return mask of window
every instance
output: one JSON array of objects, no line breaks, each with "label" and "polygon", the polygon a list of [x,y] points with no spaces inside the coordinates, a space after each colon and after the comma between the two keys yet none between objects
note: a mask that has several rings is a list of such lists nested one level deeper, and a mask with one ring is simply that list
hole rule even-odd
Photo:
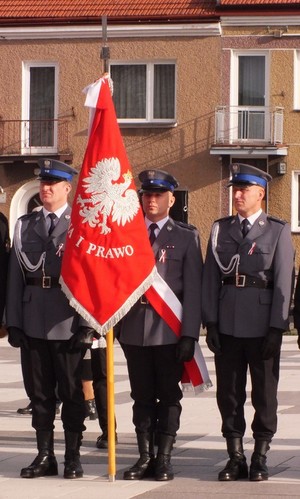
[{"label": "window", "polygon": [[175,190],[174,192],[175,202],[173,206],[171,207],[170,212],[170,216],[175,220],[180,221],[186,223],[188,223],[188,191],[186,190]]},{"label": "window", "polygon": [[233,53],[232,69],[231,101],[233,106],[232,119],[233,140],[263,141],[269,139],[269,125],[270,117],[267,111],[268,101],[268,81],[267,83],[268,66],[267,53],[246,51],[241,53],[237,52]]},{"label": "window", "polygon": [[296,50],[295,52],[294,59],[294,109],[296,110],[300,110],[300,50]]},{"label": "window", "polygon": [[238,105],[261,106],[265,105],[265,56],[245,55],[239,55],[238,94]]},{"label": "window", "polygon": [[57,88],[57,75],[58,71],[55,63],[25,63],[23,67],[23,78],[24,82],[23,103],[22,109],[23,113],[22,120],[22,136],[23,152],[39,153],[48,152],[57,152],[57,104],[56,100]]},{"label": "window", "polygon": [[175,120],[175,63],[171,62],[163,62],[148,63],[110,63],[110,72],[114,87],[114,92],[113,97],[115,105],[117,117],[120,123],[149,123],[174,124]]},{"label": "window", "polygon": [[291,224],[291,228],[293,232],[300,232],[300,170],[298,171],[294,171],[292,175],[292,200],[291,213],[292,219]]}]

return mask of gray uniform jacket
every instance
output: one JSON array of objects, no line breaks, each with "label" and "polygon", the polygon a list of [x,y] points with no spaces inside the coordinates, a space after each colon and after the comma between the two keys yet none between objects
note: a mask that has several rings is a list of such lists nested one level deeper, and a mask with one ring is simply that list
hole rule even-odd
[{"label": "gray uniform jacket", "polygon": [[[20,327],[29,337],[53,340],[68,340],[77,330],[79,325],[87,325],[69,304],[68,300],[58,285],[44,290],[41,285],[26,285],[26,279],[38,278],[36,280],[42,282],[42,265],[32,273],[23,267],[23,273],[17,257],[15,235],[9,264],[7,298],[7,327]],[[21,217],[21,251],[25,253],[31,264],[36,265],[39,261],[41,256],[45,251],[45,262],[44,267],[45,275],[59,279],[64,246],[70,219],[71,208],[69,206],[61,216],[52,234],[48,235],[45,218],[42,212],[33,212]]]},{"label": "gray uniform jacket", "polygon": [[235,269],[228,274],[221,270],[212,251],[214,229],[212,233],[208,245],[203,278],[203,315],[204,325],[210,322],[218,324],[221,333],[238,337],[261,337],[266,335],[270,326],[287,331],[293,281],[294,259],[294,251],[291,238],[290,226],[284,221],[268,216],[263,211],[243,240],[238,216],[224,218],[216,222],[219,226],[219,234],[215,243],[216,251],[221,263],[224,267],[228,266],[232,257],[236,254],[240,255],[239,274],[250,276],[266,280],[273,284],[273,289],[263,289],[256,287],[237,287],[233,285],[222,285],[223,278],[235,275]]},{"label": "gray uniform jacket", "polygon": [[[155,255],[157,269],[159,273],[179,299],[183,307],[183,313],[181,335],[193,337],[198,341],[201,321],[201,293],[202,257],[198,232],[194,227],[169,219],[162,228],[152,247]],[[178,339],[166,323],[154,310],[150,304],[142,305],[140,299],[121,321],[119,339],[121,343],[139,346],[153,346],[177,343]]]}]

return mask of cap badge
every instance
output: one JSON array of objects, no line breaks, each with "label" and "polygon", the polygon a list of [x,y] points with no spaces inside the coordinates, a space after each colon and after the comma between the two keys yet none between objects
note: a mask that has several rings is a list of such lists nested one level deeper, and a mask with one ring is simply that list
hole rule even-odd
[{"label": "cap badge", "polygon": [[232,173],[235,174],[239,173],[240,171],[240,165],[238,164],[233,164],[232,167]]}]

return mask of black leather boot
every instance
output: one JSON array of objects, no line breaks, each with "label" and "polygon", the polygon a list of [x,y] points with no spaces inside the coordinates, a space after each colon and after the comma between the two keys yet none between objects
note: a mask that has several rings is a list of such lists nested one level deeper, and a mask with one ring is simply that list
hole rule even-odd
[{"label": "black leather boot", "polygon": [[267,457],[266,459],[266,454],[270,447],[268,441],[256,440],[255,443],[254,452],[251,457],[250,474],[250,478],[249,476],[250,481],[259,481],[268,480],[269,475],[268,470],[266,463]]},{"label": "black leather boot", "polygon": [[227,450],[230,458],[226,465],[224,469],[219,473],[218,478],[219,481],[234,481],[243,478],[248,478],[248,468],[244,454],[241,438],[232,438],[226,440],[227,444]]},{"label": "black leather boot", "polygon": [[162,434],[158,434],[158,451],[156,460],[155,471],[155,479],[158,481],[162,481],[173,480],[174,476],[173,468],[170,461],[171,459],[171,453],[173,446],[174,440],[174,436],[170,435]]},{"label": "black leather boot", "polygon": [[[99,449],[108,449],[108,434],[107,430],[105,431],[103,431],[102,435],[100,435],[97,439],[96,443],[96,447]],[[115,433],[115,446],[118,442],[117,433]]]},{"label": "black leather boot", "polygon": [[[107,412],[105,416],[104,415],[102,409],[99,413],[98,407],[97,405],[98,417],[99,425],[102,431],[102,435],[100,435],[97,439],[96,443],[96,447],[99,449],[108,449],[108,431]],[[116,418],[115,421],[115,444],[119,443],[118,442],[117,434],[116,429]],[[97,398],[96,401],[97,403]]]},{"label": "black leather boot", "polygon": [[101,434],[97,439],[96,443],[96,447],[99,449],[107,449],[108,447],[108,434],[107,430]]},{"label": "black leather boot", "polygon": [[145,478],[154,477],[154,456],[153,433],[138,433],[137,436],[138,447],[140,455],[140,457],[136,463],[128,470],[124,472],[123,479],[126,480],[139,480]]},{"label": "black leather boot", "polygon": [[30,402],[26,407],[22,408],[18,408],[17,411],[18,414],[27,415],[27,414],[31,415],[32,413],[32,403]]},{"label": "black leather boot", "polygon": [[81,445],[82,433],[73,432],[65,431],[65,457],[64,478],[70,479],[81,478],[83,475],[83,471],[80,460],[80,454],[79,450]]},{"label": "black leather boot", "polygon": [[56,459],[54,455],[54,440],[53,431],[40,431],[40,430],[36,432],[37,443],[37,447],[39,452],[37,456],[31,464],[31,465],[21,470],[20,475],[23,478],[33,478],[45,476],[53,476],[58,474],[58,468]]}]

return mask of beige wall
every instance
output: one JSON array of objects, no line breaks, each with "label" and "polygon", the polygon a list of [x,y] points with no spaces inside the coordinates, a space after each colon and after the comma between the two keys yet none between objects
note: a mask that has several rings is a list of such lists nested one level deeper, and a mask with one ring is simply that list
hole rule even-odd
[{"label": "beige wall", "polygon": [[[219,191],[220,165],[218,159],[209,155],[209,148],[214,136],[214,109],[220,100],[220,84],[218,76],[220,72],[220,41],[217,37],[198,38],[163,39],[110,41],[111,60],[142,60],[165,59],[175,60],[177,65],[177,126],[173,128],[134,128],[121,130],[135,177],[142,169],[155,167],[168,170],[176,176],[181,187],[189,189],[189,221],[197,226],[203,233],[204,247],[206,242],[213,219],[221,215],[217,200],[220,196]],[[83,88],[101,75],[102,68],[99,55],[101,45],[100,41],[51,41],[5,42],[0,46],[0,62],[3,78],[0,79],[0,108],[3,119],[21,119],[22,61],[46,61],[59,63],[59,116],[70,115],[73,107],[75,112],[75,118],[70,120],[71,139],[70,144],[74,157],[74,166],[80,167],[86,146],[87,134],[88,111],[84,107],[84,99]],[[19,167],[4,168],[0,166],[0,181],[6,189],[8,197],[8,206],[16,189],[25,181],[33,178],[32,167]]]},{"label": "beige wall", "polygon": [[[173,59],[177,64],[177,126],[173,128],[121,128],[122,133],[135,178],[142,169],[155,167],[168,170],[178,178],[181,187],[189,190],[189,221],[200,229],[204,252],[213,220],[228,214],[229,206],[227,183],[229,157],[210,156],[210,147],[214,140],[214,110],[217,105],[229,103],[230,66],[230,49],[252,48],[270,51],[270,104],[285,107],[284,141],[289,147],[288,157],[282,159],[287,162],[288,172],[282,177],[277,176],[275,163],[279,158],[270,157],[270,171],[274,176],[269,195],[269,213],[291,221],[291,178],[293,169],[299,168],[299,149],[300,113],[293,110],[293,66],[294,48],[300,48],[300,37],[276,39],[267,35],[266,29],[243,28],[242,35],[256,34],[257,36],[237,36],[239,29],[224,31],[224,37],[152,39],[126,39],[109,41],[111,60],[134,60]],[[71,116],[74,108],[75,117],[70,119],[70,147],[74,158],[73,165],[80,168],[87,141],[88,110],[84,108],[83,88],[101,75],[102,69],[100,58],[101,41],[83,40],[38,41],[18,42],[0,41],[0,113],[3,119],[21,119],[22,61],[59,62],[59,117]],[[10,202],[16,190],[24,183],[34,178],[32,165],[1,165],[0,170],[0,183],[7,191],[7,206],[2,209],[8,214]],[[293,235],[297,251],[297,266],[300,259],[300,235]]]},{"label": "beige wall", "polygon": [[[246,50],[250,49],[268,51],[270,59],[269,88],[270,96],[270,106],[280,106],[284,108],[284,144],[289,148],[287,157],[272,156],[268,157],[269,170],[273,177],[273,180],[269,187],[268,210],[271,215],[291,221],[291,205],[292,179],[293,171],[300,169],[300,112],[294,109],[294,59],[295,49],[300,50],[300,36],[277,38],[268,33],[267,27],[256,28],[248,27],[230,29],[226,28],[222,40],[223,71],[225,84],[222,93],[223,104],[228,104],[229,100],[228,92],[229,84],[229,74],[228,67],[230,56],[230,50]],[[296,268],[300,266],[300,234],[294,233],[293,240],[296,251]],[[287,173],[281,176],[276,173],[276,163],[283,160],[287,165]],[[299,34],[299,28],[289,27],[289,34],[294,32]]]}]

